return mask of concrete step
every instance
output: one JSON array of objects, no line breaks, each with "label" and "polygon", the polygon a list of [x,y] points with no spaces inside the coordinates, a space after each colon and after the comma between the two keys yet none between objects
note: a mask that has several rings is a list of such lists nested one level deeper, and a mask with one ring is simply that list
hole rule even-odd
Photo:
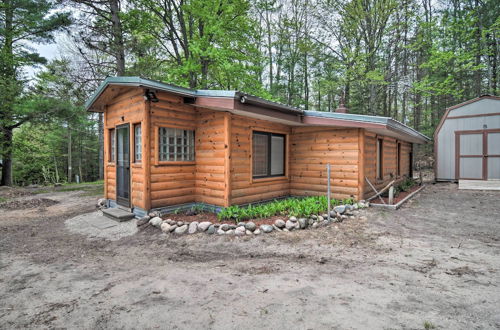
[{"label": "concrete step", "polygon": [[103,209],[102,211],[105,216],[112,219],[120,222],[129,220],[134,218],[136,216],[132,213],[118,208],[109,208],[107,209]]}]

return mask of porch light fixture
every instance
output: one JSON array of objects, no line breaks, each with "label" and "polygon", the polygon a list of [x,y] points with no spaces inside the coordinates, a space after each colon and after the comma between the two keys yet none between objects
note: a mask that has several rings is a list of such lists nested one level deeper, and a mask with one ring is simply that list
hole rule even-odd
[{"label": "porch light fixture", "polygon": [[146,99],[154,103],[160,102],[156,95],[155,92],[148,90],[145,93],[145,99]]}]

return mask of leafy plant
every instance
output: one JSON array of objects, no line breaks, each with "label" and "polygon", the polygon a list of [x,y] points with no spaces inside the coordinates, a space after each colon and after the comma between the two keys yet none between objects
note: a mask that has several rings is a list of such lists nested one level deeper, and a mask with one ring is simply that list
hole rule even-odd
[{"label": "leafy plant", "polygon": [[[222,209],[217,215],[219,220],[231,220],[238,222],[243,220],[265,218],[278,215],[288,216],[307,217],[311,215],[323,213],[327,211],[328,202],[326,196],[313,196],[315,197],[295,198],[290,198],[279,200],[275,200],[269,203],[253,205],[251,204],[245,207],[236,206],[232,206]],[[355,202],[351,198],[340,201],[340,200],[331,199],[331,207],[342,204],[351,204]]]}]

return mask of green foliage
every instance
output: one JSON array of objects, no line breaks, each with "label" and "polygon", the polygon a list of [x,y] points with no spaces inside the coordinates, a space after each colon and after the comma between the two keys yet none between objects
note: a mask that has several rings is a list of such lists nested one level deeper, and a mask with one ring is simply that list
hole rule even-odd
[{"label": "green foliage", "polygon": [[[245,207],[235,206],[231,206],[223,209],[217,214],[218,220],[233,220],[237,222],[243,220],[265,218],[277,215],[288,216],[307,217],[311,215],[315,215],[324,213],[327,211],[328,201],[325,196],[321,196],[317,197],[291,198],[277,200],[267,203],[255,205],[249,204],[251,205]],[[331,199],[331,207],[342,204],[353,204],[355,200],[351,199],[339,200]]]}]

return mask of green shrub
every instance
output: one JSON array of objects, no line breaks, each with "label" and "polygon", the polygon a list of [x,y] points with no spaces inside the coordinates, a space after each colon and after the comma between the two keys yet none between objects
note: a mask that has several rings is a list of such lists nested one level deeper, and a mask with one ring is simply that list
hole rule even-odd
[{"label": "green shrub", "polygon": [[[311,215],[325,213],[327,210],[327,199],[324,195],[317,197],[293,198],[272,201],[268,203],[253,205],[251,204],[245,207],[235,206],[231,206],[223,209],[217,214],[218,220],[234,220],[235,222],[252,219],[265,218],[278,215],[286,216],[307,217]],[[336,200],[332,198],[331,203],[332,207],[342,204],[353,204],[355,199]]]}]

